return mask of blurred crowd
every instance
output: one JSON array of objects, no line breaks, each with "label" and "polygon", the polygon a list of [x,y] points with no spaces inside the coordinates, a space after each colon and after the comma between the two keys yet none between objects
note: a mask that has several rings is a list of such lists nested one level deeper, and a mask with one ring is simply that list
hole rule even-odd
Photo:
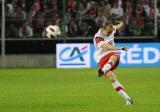
[{"label": "blurred crowd", "polygon": [[[94,35],[97,30],[101,27],[103,21],[109,20],[116,24],[117,24],[117,21],[124,21],[124,27],[115,34],[118,36],[154,36],[154,16],[156,12],[158,16],[160,19],[160,0],[157,0],[158,2],[156,11],[155,12],[154,5],[154,0],[5,0],[5,6],[6,28],[6,36],[9,38],[27,38],[31,37],[38,38],[43,37],[42,33],[45,27],[51,24],[54,25],[59,25],[63,30],[64,34],[70,37],[90,37]],[[160,25],[158,25],[158,29],[160,33]],[[158,24],[159,20],[158,18]]]}]

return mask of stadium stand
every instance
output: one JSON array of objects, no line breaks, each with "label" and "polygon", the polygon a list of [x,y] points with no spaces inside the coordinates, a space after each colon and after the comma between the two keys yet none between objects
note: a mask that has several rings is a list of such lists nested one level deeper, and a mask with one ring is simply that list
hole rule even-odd
[{"label": "stadium stand", "polygon": [[[130,36],[154,36],[154,15],[155,13],[153,0],[93,0],[95,1],[87,0],[65,0],[65,6],[63,6],[63,0],[9,0],[5,0],[6,31],[7,38],[28,38],[32,37],[37,38],[43,38],[42,33],[45,27],[51,24],[58,24],[61,28],[66,25],[65,29],[67,37],[91,37],[97,30],[102,24],[106,20],[112,20],[116,25],[116,21],[120,20],[124,21],[125,25],[124,29],[119,30],[116,35],[121,37]],[[158,5],[157,14],[160,18],[160,0],[158,0]],[[160,33],[160,27],[158,27],[159,31]],[[64,22],[65,19],[65,24]]]}]

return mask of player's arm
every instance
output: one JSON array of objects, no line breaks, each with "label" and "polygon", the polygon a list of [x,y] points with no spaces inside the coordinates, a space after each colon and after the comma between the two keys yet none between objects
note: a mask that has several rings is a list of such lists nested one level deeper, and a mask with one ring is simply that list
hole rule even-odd
[{"label": "player's arm", "polygon": [[119,47],[111,45],[110,45],[107,43],[103,41],[102,40],[99,44],[99,47],[103,48],[103,49],[116,51],[119,50],[125,50],[125,51],[129,48],[125,46],[123,47]]},{"label": "player's arm", "polygon": [[96,36],[95,41],[98,47],[102,48],[106,50],[115,50],[113,51],[120,50],[126,50],[129,48],[127,47],[119,47],[108,44],[110,43],[105,42],[103,38],[99,37],[97,37]]},{"label": "player's arm", "polygon": [[115,29],[119,29],[124,26],[122,25],[125,24],[121,21],[116,21],[119,23],[117,25],[113,25],[117,28]]}]

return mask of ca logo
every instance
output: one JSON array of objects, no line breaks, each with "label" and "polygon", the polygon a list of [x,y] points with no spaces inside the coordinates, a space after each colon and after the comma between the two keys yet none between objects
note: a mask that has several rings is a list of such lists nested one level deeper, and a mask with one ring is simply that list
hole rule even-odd
[{"label": "ca logo", "polygon": [[[83,49],[84,50],[80,50],[78,47],[74,47],[73,50],[71,47],[67,47],[63,49],[60,53],[60,59],[63,61],[72,61],[78,58],[79,59],[81,60],[79,61],[84,61],[83,54],[84,56],[87,52],[87,50]],[[66,58],[64,58],[66,53],[69,52],[70,52],[70,55]]]}]

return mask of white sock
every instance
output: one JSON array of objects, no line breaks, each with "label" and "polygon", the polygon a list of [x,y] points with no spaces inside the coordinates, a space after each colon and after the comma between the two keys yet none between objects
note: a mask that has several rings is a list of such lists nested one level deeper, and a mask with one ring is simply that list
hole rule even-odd
[{"label": "white sock", "polygon": [[126,93],[124,90],[123,84],[122,86],[118,80],[116,80],[116,81],[112,83],[113,87],[117,92],[119,95],[126,99],[130,98]]},{"label": "white sock", "polygon": [[112,84],[114,89],[119,88],[117,87],[122,87],[124,89],[123,85],[121,84],[120,83],[118,80],[114,81]]},{"label": "white sock", "polygon": [[126,99],[130,99],[130,97],[126,94],[127,93],[123,91],[125,90],[121,90],[117,92],[119,93],[118,94],[124,98]]}]

